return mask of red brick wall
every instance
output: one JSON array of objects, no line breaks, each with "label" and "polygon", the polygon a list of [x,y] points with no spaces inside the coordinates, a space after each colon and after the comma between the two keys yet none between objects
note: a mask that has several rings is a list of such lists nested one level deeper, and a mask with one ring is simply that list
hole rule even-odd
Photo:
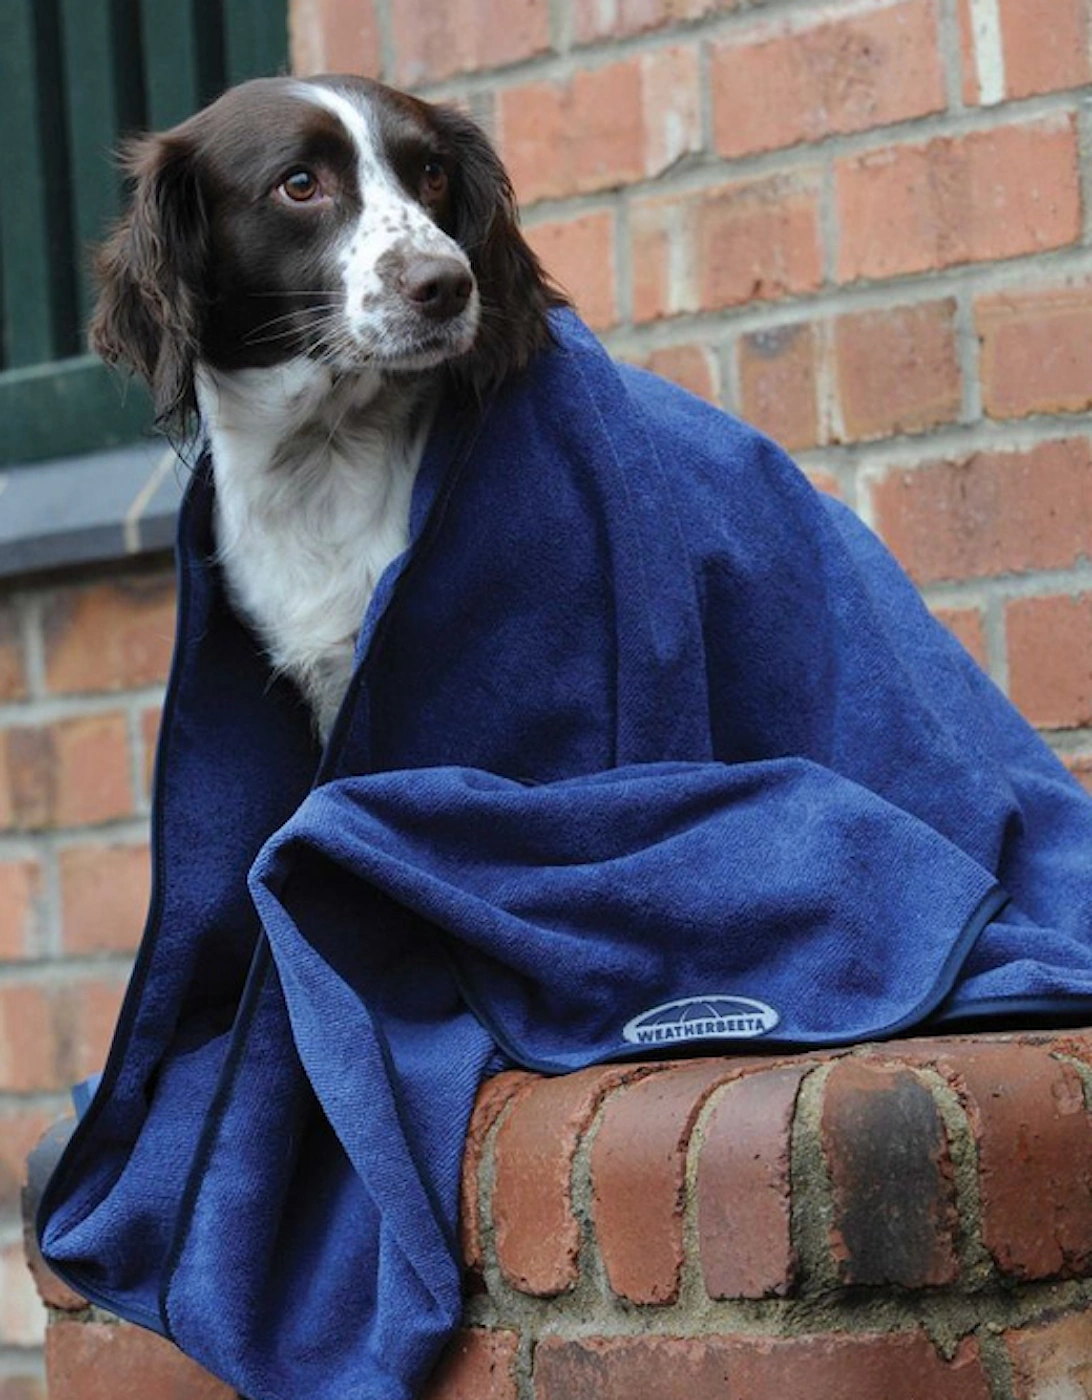
[{"label": "red brick wall", "polygon": [[69,1087],[102,1066],[131,959],[142,928],[149,881],[147,845],[148,782],[156,725],[173,636],[173,575],[167,560],[140,568],[28,579],[0,591],[0,1400],[37,1400],[45,1318],[23,1262],[18,1195],[26,1154],[48,1124],[70,1108]]},{"label": "red brick wall", "polygon": [[754,0],[460,0],[292,0],[296,70],[355,70],[468,106],[493,133],[512,173],[531,240],[617,354],[649,365],[754,422],[788,446],[818,483],[839,493],[881,531],[949,625],[1086,780],[1092,782],[1092,416],[1092,260],[1086,226],[1088,114],[1081,109],[1092,82],[1089,0]]},{"label": "red brick wall", "polygon": [[[839,493],[885,534],[945,621],[1092,785],[1092,264],[1087,227],[1090,57],[1088,0],[767,0],[291,0],[296,70],[357,70],[467,105],[494,134],[513,173],[532,241],[616,354],[646,363],[757,423],[789,446],[818,484]],[[31,579],[0,591],[0,1400],[37,1400],[41,1316],[21,1267],[14,1196],[20,1160],[75,1078],[99,1065],[144,909],[148,762],[172,629],[169,573],[162,561],[142,572]]]}]

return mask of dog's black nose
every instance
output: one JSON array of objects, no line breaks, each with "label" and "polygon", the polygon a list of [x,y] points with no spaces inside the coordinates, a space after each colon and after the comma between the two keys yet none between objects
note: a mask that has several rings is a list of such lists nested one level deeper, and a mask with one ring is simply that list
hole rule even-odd
[{"label": "dog's black nose", "polygon": [[436,320],[450,319],[464,311],[473,289],[473,277],[464,264],[452,257],[418,257],[407,266],[401,278],[401,292],[422,314]]}]

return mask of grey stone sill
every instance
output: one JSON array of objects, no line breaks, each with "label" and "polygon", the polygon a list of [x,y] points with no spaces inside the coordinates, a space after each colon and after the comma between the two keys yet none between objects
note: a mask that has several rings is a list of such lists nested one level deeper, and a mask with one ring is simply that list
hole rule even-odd
[{"label": "grey stone sill", "polygon": [[0,468],[0,579],[70,566],[126,560],[169,549],[173,545],[177,508],[190,469],[163,440],[155,440],[78,456]]}]

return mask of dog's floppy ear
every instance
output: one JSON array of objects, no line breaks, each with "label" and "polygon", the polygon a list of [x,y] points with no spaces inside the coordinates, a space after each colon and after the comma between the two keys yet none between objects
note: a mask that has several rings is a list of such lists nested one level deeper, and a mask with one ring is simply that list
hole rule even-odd
[{"label": "dog's floppy ear", "polygon": [[473,351],[452,365],[457,375],[468,378],[478,395],[484,393],[524,366],[551,338],[545,314],[549,308],[568,304],[567,298],[552,283],[520,231],[516,202],[510,179],[487,137],[473,121],[453,109],[442,109],[442,120],[445,136],[455,157],[454,236],[469,258],[477,280],[482,304],[482,319]]},{"label": "dog's floppy ear", "polygon": [[146,379],[151,388],[159,425],[183,433],[189,415],[195,411],[194,366],[199,344],[209,240],[207,219],[194,166],[192,143],[183,132],[177,131],[135,139],[124,151],[124,166],[135,182],[132,203],[94,260],[100,293],[89,331],[90,348],[108,362],[126,364]]}]

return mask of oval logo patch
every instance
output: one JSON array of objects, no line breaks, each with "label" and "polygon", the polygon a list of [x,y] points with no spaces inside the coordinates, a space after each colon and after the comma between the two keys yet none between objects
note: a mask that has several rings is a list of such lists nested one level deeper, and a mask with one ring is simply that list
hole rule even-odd
[{"label": "oval logo patch", "polygon": [[659,1005],[639,1014],[624,1026],[622,1033],[625,1040],[633,1044],[651,1046],[700,1039],[743,1039],[765,1035],[779,1023],[779,1015],[772,1007],[755,999],[724,995],[708,995],[681,999]]}]

